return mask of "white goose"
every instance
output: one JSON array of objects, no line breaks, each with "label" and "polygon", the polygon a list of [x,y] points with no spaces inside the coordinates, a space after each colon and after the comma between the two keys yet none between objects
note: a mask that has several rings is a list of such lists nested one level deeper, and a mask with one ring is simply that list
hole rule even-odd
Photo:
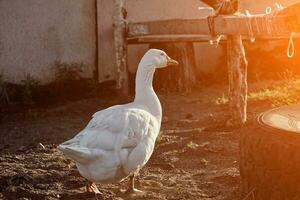
[{"label": "white goose", "polygon": [[113,106],[95,113],[93,117],[86,127],[77,135],[74,138],[59,145],[59,149],[67,156],[74,160],[81,175],[88,180],[87,186],[87,191],[91,192],[100,193],[95,183],[112,183],[119,182],[130,175],[130,183],[127,192],[130,193],[140,191],[134,188],[134,176],[147,162],[152,154],[157,136],[160,130],[162,115],[162,110],[160,102],[153,88],[152,84],[154,73],[156,68],[163,68],[169,65],[177,65],[178,62],[170,58],[165,52],[155,49],[150,49],[143,57],[138,67],[136,78],[136,92],[134,101],[128,104]]}]

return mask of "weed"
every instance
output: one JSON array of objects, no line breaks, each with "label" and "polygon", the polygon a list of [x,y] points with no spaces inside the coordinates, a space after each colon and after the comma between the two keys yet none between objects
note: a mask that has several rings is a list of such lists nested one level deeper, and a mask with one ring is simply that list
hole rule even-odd
[{"label": "weed", "polygon": [[278,77],[286,82],[292,82],[296,80],[297,79],[297,75],[291,71],[291,70],[287,69],[281,73],[278,74]]},{"label": "weed", "polygon": [[91,79],[87,81],[87,90],[89,91],[89,95],[91,96],[95,96],[98,97],[100,93],[100,88],[99,83],[98,81],[94,79]]},{"label": "weed", "polygon": [[196,149],[200,146],[199,145],[191,141],[187,144],[188,149],[189,148],[192,149]]},{"label": "weed", "polygon": [[[287,73],[285,76],[290,78],[285,79],[282,84],[270,87],[271,88],[260,89],[260,90],[248,93],[248,100],[249,102],[254,101],[270,101],[273,107],[278,107],[278,106],[294,104],[299,103],[300,99],[299,92],[300,94],[300,79],[292,78],[291,79],[291,75]],[[228,103],[228,97],[226,97],[223,93],[223,96],[218,98],[215,100],[215,104],[220,105],[224,105]]]},{"label": "weed", "polygon": [[200,162],[201,162],[202,165],[207,166],[209,162],[210,161],[208,161],[204,158],[202,158]]},{"label": "weed", "polygon": [[223,105],[228,103],[228,100],[229,102],[227,95],[226,97],[224,93],[223,92],[222,97],[217,98],[215,101],[216,104],[219,105]]},{"label": "weed", "polygon": [[4,75],[2,74],[0,74],[0,104],[6,104],[10,103],[10,101],[7,89],[7,84],[4,80]]},{"label": "weed", "polygon": [[260,100],[267,100],[271,101],[273,107],[281,106],[284,105],[288,105],[298,103],[300,99],[298,95],[300,91],[300,80],[298,79],[289,79],[285,81],[281,85],[273,86],[272,88],[264,89],[263,89],[259,91],[250,93],[249,96],[249,100],[255,101]]},{"label": "weed", "polygon": [[82,79],[82,74],[85,67],[87,66],[82,63],[73,63],[67,64],[69,63],[63,63],[59,61],[57,61],[54,66],[55,74],[55,81],[60,83],[64,83],[76,80],[78,80]]},{"label": "weed", "polygon": [[70,164],[70,160],[66,158],[66,157],[61,154],[56,154],[50,157],[50,162],[54,162],[60,164],[58,165]]},{"label": "weed", "polygon": [[[85,64],[79,63],[68,63],[56,62],[52,69],[54,73],[54,80],[50,83],[46,84],[42,84],[30,74],[26,74],[19,84],[8,83],[4,81],[4,76],[0,72],[0,105],[5,104],[11,103],[19,104],[24,106],[23,108],[29,109],[26,113],[33,116],[33,117],[37,115],[34,110],[30,111],[30,109],[36,106],[46,106],[50,105],[54,103],[59,103],[68,101],[72,101],[86,97],[90,97],[99,96],[102,86],[95,80],[84,78],[83,73],[87,67]],[[7,107],[3,107],[4,109],[9,108]]]},{"label": "weed", "polygon": [[[56,62],[54,66],[55,76],[55,87],[56,93],[57,93],[62,97],[67,97],[74,96],[78,95],[78,93],[83,86],[83,85],[78,83],[79,81],[83,79],[83,72],[85,67],[87,66],[82,63],[73,63],[67,64],[69,63]],[[77,94],[72,94],[75,93]]]},{"label": "weed", "polygon": [[25,79],[21,81],[23,87],[22,88],[21,95],[22,99],[22,103],[25,105],[31,105],[35,103],[34,98],[35,93],[40,83],[39,81],[34,78],[33,77],[32,75],[28,74],[26,74]]}]

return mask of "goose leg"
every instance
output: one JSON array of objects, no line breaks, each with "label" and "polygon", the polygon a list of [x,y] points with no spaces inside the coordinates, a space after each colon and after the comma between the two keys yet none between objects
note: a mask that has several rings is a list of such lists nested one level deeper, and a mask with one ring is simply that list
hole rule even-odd
[{"label": "goose leg", "polygon": [[126,192],[127,194],[138,193],[140,194],[144,192],[135,188],[134,177],[135,179],[135,174],[134,174],[130,176],[129,185],[129,186]]},{"label": "goose leg", "polygon": [[94,182],[88,181],[86,187],[87,192],[91,192],[97,194],[102,194],[99,190]]}]

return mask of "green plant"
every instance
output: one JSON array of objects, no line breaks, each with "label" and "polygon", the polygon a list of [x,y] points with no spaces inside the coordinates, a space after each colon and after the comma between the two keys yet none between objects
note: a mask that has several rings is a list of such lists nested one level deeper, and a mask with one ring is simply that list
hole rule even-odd
[{"label": "green plant", "polygon": [[49,160],[50,162],[54,162],[60,164],[58,165],[63,165],[70,164],[70,160],[66,158],[66,157],[61,154],[55,154],[51,156]]},{"label": "green plant", "polygon": [[226,97],[224,93],[223,92],[222,97],[218,97],[215,101],[216,104],[219,105],[223,105],[227,104],[229,100],[227,96]]},{"label": "green plant", "polygon": [[64,63],[57,61],[54,66],[55,78],[55,86],[56,92],[62,96],[66,96],[66,91],[69,91],[77,87],[76,82],[83,79],[83,72],[86,67],[87,67],[85,64],[81,63]]},{"label": "green plant", "polygon": [[71,81],[78,80],[82,79],[82,76],[83,72],[86,67],[86,65],[82,63],[65,63],[58,61],[56,61],[54,65],[55,75],[55,81],[60,82],[66,82]]},{"label": "green plant", "polygon": [[[286,79],[280,84],[267,88],[260,89],[253,92],[248,93],[248,100],[249,102],[258,101],[267,101],[271,102],[272,106],[275,107],[284,105],[288,105],[298,103],[300,102],[300,79],[296,79],[295,77],[290,74],[288,74],[287,76],[286,74]],[[228,97],[223,94],[223,96],[216,99],[213,101],[218,105],[224,105],[228,103]]]},{"label": "green plant", "polygon": [[288,69],[286,69],[286,70],[280,73],[278,73],[278,77],[288,83],[290,83],[294,81],[298,78],[298,76],[290,70]]},{"label": "green plant", "polygon": [[190,141],[186,146],[191,149],[196,149],[200,146],[192,141]]},{"label": "green plant", "polygon": [[249,93],[249,100],[252,101],[267,100],[271,102],[273,107],[281,106],[284,105],[288,105],[292,104],[299,103],[300,99],[299,97],[300,89],[300,80],[295,78],[291,78],[288,74],[288,78],[283,81],[282,84],[273,86],[274,87],[259,90],[259,91]]},{"label": "green plant", "polygon": [[22,101],[24,105],[31,105],[35,103],[34,100],[34,95],[40,83],[39,81],[34,78],[33,77],[32,75],[28,74],[26,74],[25,79],[21,81],[22,85],[22,89],[21,93]]},{"label": "green plant", "polygon": [[4,80],[4,75],[2,74],[0,74],[0,104],[8,104],[10,101],[7,89],[7,84]]},{"label": "green plant", "polygon": [[99,82],[97,80],[93,79],[89,79],[87,82],[87,90],[89,91],[89,95],[92,96],[98,96],[100,93],[100,89]]}]

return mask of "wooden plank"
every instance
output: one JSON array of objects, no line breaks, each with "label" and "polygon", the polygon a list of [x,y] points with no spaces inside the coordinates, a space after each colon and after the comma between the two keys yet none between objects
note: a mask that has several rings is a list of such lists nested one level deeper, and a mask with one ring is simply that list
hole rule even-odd
[{"label": "wooden plank", "polygon": [[[185,34],[212,35],[210,28],[213,29],[215,34],[234,35],[244,35],[248,36],[251,35],[263,37],[288,35],[292,32],[300,32],[300,3],[299,3],[274,13],[253,15],[249,17],[242,15],[235,15],[227,16],[221,15],[213,18],[213,20],[208,20],[208,17],[197,19],[177,19],[156,21],[133,23],[128,23],[128,36],[131,37],[146,35]],[[209,21],[214,21],[214,23],[209,23]]]},{"label": "wooden plank", "polygon": [[207,41],[212,39],[213,37],[205,35],[186,34],[184,35],[150,35],[131,37],[127,38],[127,42],[130,44],[155,43],[161,43],[180,42],[207,42]]},{"label": "wooden plank", "polygon": [[128,36],[130,37],[146,35],[150,35],[177,34],[208,34],[209,30],[206,19],[199,19],[201,20],[195,19],[188,20],[184,19],[175,19],[173,20],[169,20],[153,21],[149,22],[131,23],[128,24]]},{"label": "wooden plank", "polygon": [[[127,40],[128,44],[140,44],[161,43],[171,43],[190,42],[207,42],[212,39],[216,38],[211,36],[206,35],[188,34],[177,34],[175,35],[148,35],[142,36],[128,37]],[[282,36],[258,36],[254,38],[257,40],[288,40],[290,36],[288,35],[284,35]],[[246,41],[250,41],[250,37],[246,36],[243,36],[242,39]],[[295,34],[294,37],[295,39],[300,38],[300,34]],[[222,42],[226,41],[226,36],[222,38],[220,42],[222,43]]]}]

